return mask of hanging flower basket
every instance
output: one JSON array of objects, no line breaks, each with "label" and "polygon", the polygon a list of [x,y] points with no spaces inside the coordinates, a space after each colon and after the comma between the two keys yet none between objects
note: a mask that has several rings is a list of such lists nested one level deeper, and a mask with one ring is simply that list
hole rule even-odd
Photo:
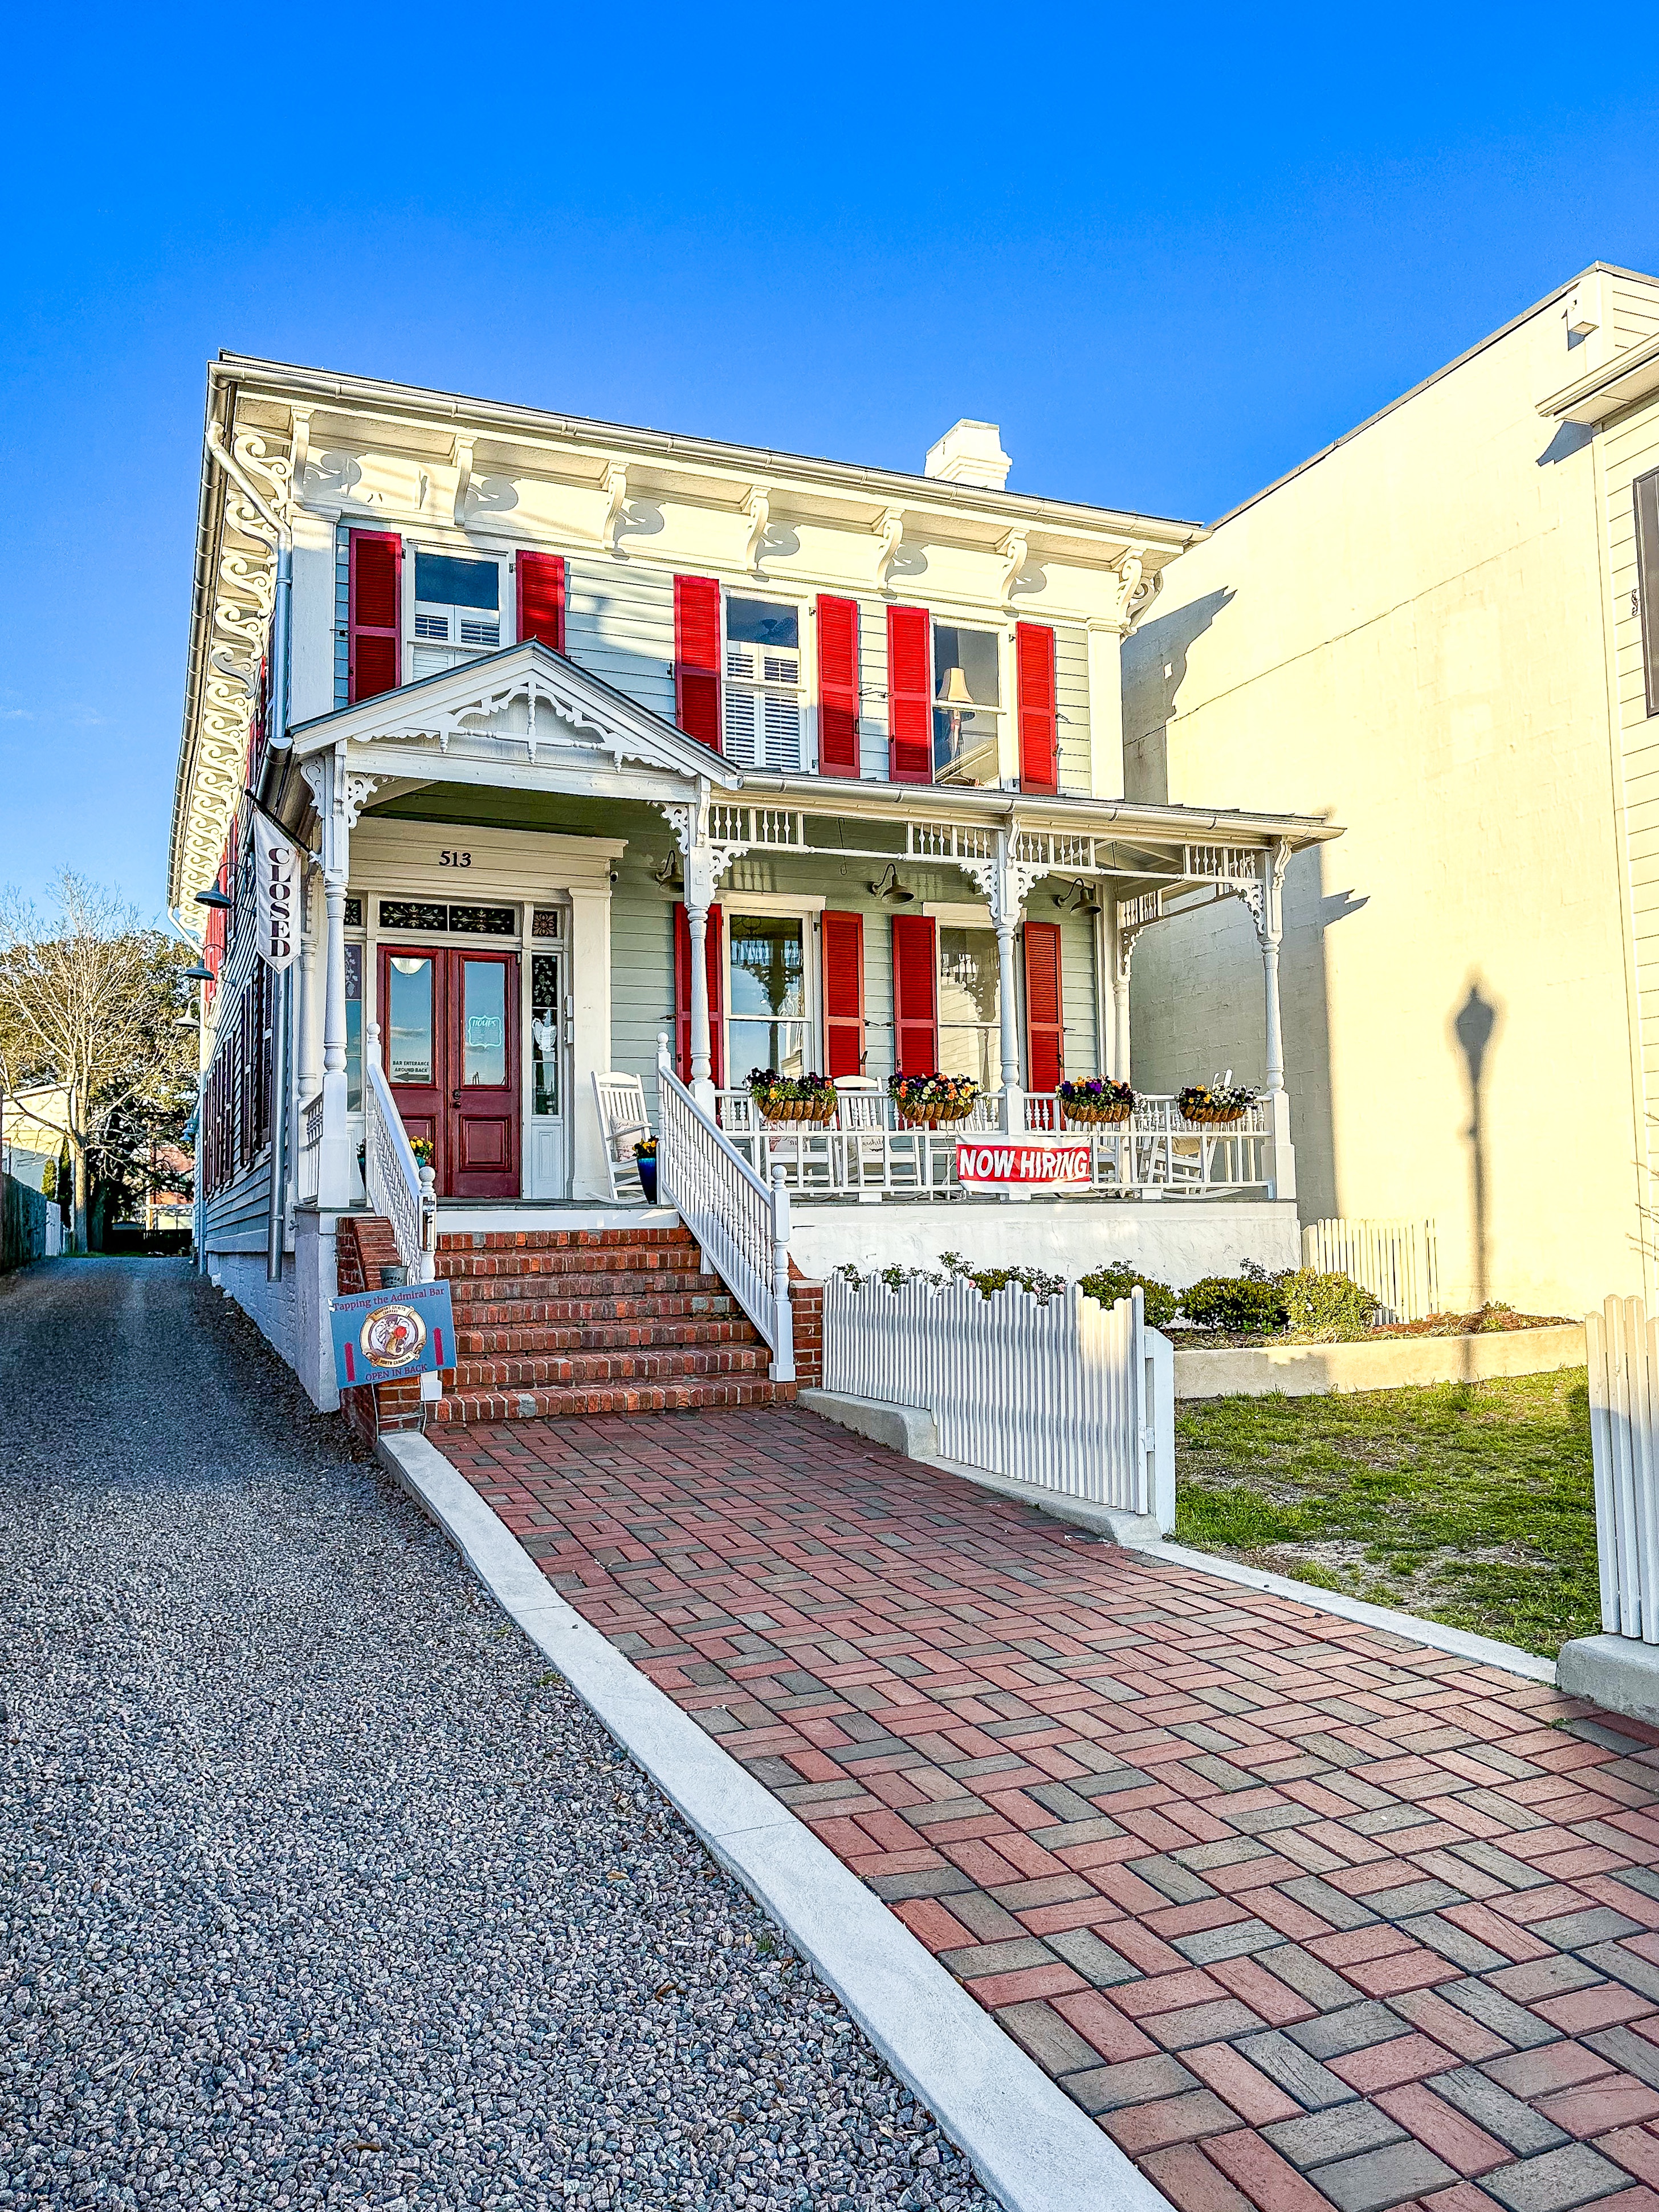
[{"label": "hanging flower basket", "polygon": [[766,1123],[806,1123],[822,1126],[834,1121],[839,1097],[833,1081],[814,1073],[798,1078],[779,1075],[775,1070],[751,1070],[746,1084],[756,1110]]},{"label": "hanging flower basket", "polygon": [[1058,1097],[1066,1123],[1079,1126],[1127,1122],[1132,1115],[1137,1097],[1129,1085],[1109,1079],[1092,1079],[1078,1082],[1062,1081],[1058,1087]]},{"label": "hanging flower basket", "polygon": [[963,1122],[971,1115],[980,1097],[980,1085],[972,1079],[935,1073],[926,1076],[894,1076],[889,1079],[889,1090],[902,1126],[930,1128]]},{"label": "hanging flower basket", "polygon": [[1250,1086],[1207,1085],[1188,1085],[1176,1095],[1176,1105],[1183,1119],[1191,1124],[1224,1125],[1242,1121],[1260,1095]]}]

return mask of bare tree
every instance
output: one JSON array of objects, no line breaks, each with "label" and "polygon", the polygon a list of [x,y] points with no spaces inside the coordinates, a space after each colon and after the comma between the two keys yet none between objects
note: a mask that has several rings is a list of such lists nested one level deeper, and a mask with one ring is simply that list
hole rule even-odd
[{"label": "bare tree", "polygon": [[10,1094],[21,1082],[54,1081],[66,1094],[65,1132],[73,1168],[74,1237],[76,1249],[87,1249],[92,1156],[113,1118],[139,1103],[165,1098],[194,1073],[194,1042],[177,1019],[190,997],[180,973],[191,957],[187,949],[142,923],[135,909],[66,869],[56,885],[56,912],[45,919],[15,891],[0,895],[0,1091]]}]

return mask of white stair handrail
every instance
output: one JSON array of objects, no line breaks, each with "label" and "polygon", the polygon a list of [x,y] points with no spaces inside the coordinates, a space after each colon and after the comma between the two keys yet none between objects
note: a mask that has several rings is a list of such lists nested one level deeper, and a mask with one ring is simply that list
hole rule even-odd
[{"label": "white stair handrail", "polygon": [[788,1286],[790,1203],[781,1167],[775,1170],[770,1188],[696,1102],[672,1067],[668,1035],[659,1036],[659,1194],[679,1212],[717,1273],[773,1352],[771,1374],[774,1380],[793,1382],[793,1314]]},{"label": "white stair handrail", "polygon": [[434,1280],[437,1212],[434,1170],[416,1159],[381,1065],[379,1024],[371,1021],[366,1026],[364,1106],[365,1113],[365,1187],[371,1207],[391,1223],[400,1261],[416,1281]]}]

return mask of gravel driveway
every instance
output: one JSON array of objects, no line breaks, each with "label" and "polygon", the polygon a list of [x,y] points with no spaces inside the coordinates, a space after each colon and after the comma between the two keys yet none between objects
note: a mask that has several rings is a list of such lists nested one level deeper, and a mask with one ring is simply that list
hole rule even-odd
[{"label": "gravel driveway", "polygon": [[51,1261],[0,1280],[0,1639],[6,1747],[0,1800],[0,2205],[992,2207],[993,2203],[767,1918],[714,1865],[662,1798],[477,1589],[445,1542],[308,1402],[246,1319],[177,1261]]}]

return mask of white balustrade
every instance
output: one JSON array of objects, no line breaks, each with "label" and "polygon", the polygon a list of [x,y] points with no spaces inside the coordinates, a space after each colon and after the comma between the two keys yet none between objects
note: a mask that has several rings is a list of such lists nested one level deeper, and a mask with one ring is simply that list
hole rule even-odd
[{"label": "white balustrade", "polygon": [[320,1092],[301,1109],[301,1126],[297,1162],[297,1198],[301,1203],[314,1202],[319,1195],[323,1110]]},{"label": "white balustrade", "polygon": [[381,1066],[377,1024],[370,1022],[366,1031],[364,1103],[365,1132],[364,1179],[370,1207],[391,1223],[400,1261],[415,1281],[434,1279],[437,1213],[434,1172],[429,1165],[416,1162]]},{"label": "white balustrade", "polygon": [[711,1265],[773,1352],[772,1377],[783,1382],[794,1380],[792,1310],[788,1287],[790,1200],[781,1164],[764,1181],[721,1129],[702,1109],[673,1071],[666,1034],[659,1036],[659,1195],[678,1211]]},{"label": "white balustrade", "polygon": [[[1003,1095],[984,1093],[967,1120],[929,1129],[907,1125],[890,1095],[878,1091],[843,1091],[830,1123],[766,1120],[760,1115],[746,1089],[718,1092],[718,1117],[724,1133],[764,1181],[781,1167],[790,1188],[806,1196],[965,1196],[955,1174],[957,1140],[1003,1129]],[[1127,1122],[1079,1124],[1067,1121],[1057,1093],[1019,1095],[1024,1130],[1088,1144],[1091,1161],[1087,1189],[1053,1195],[1206,1199],[1252,1193],[1268,1197],[1294,1196],[1293,1167],[1284,1099],[1259,1098],[1236,1123],[1196,1123],[1184,1119],[1173,1097],[1142,1096]]]},{"label": "white balustrade", "polygon": [[1155,1518],[1160,1530],[1172,1528],[1175,1502],[1173,1356],[1168,1340],[1146,1328],[1140,1289],[1108,1310],[1073,1285],[1046,1301],[1013,1284],[986,1297],[972,1282],[957,1278],[939,1285],[915,1275],[896,1286],[870,1279],[856,1287],[838,1272],[825,1284],[823,1310],[824,1388],[829,1392],[927,1410],[934,1417],[939,1455],[1081,1500]]}]

